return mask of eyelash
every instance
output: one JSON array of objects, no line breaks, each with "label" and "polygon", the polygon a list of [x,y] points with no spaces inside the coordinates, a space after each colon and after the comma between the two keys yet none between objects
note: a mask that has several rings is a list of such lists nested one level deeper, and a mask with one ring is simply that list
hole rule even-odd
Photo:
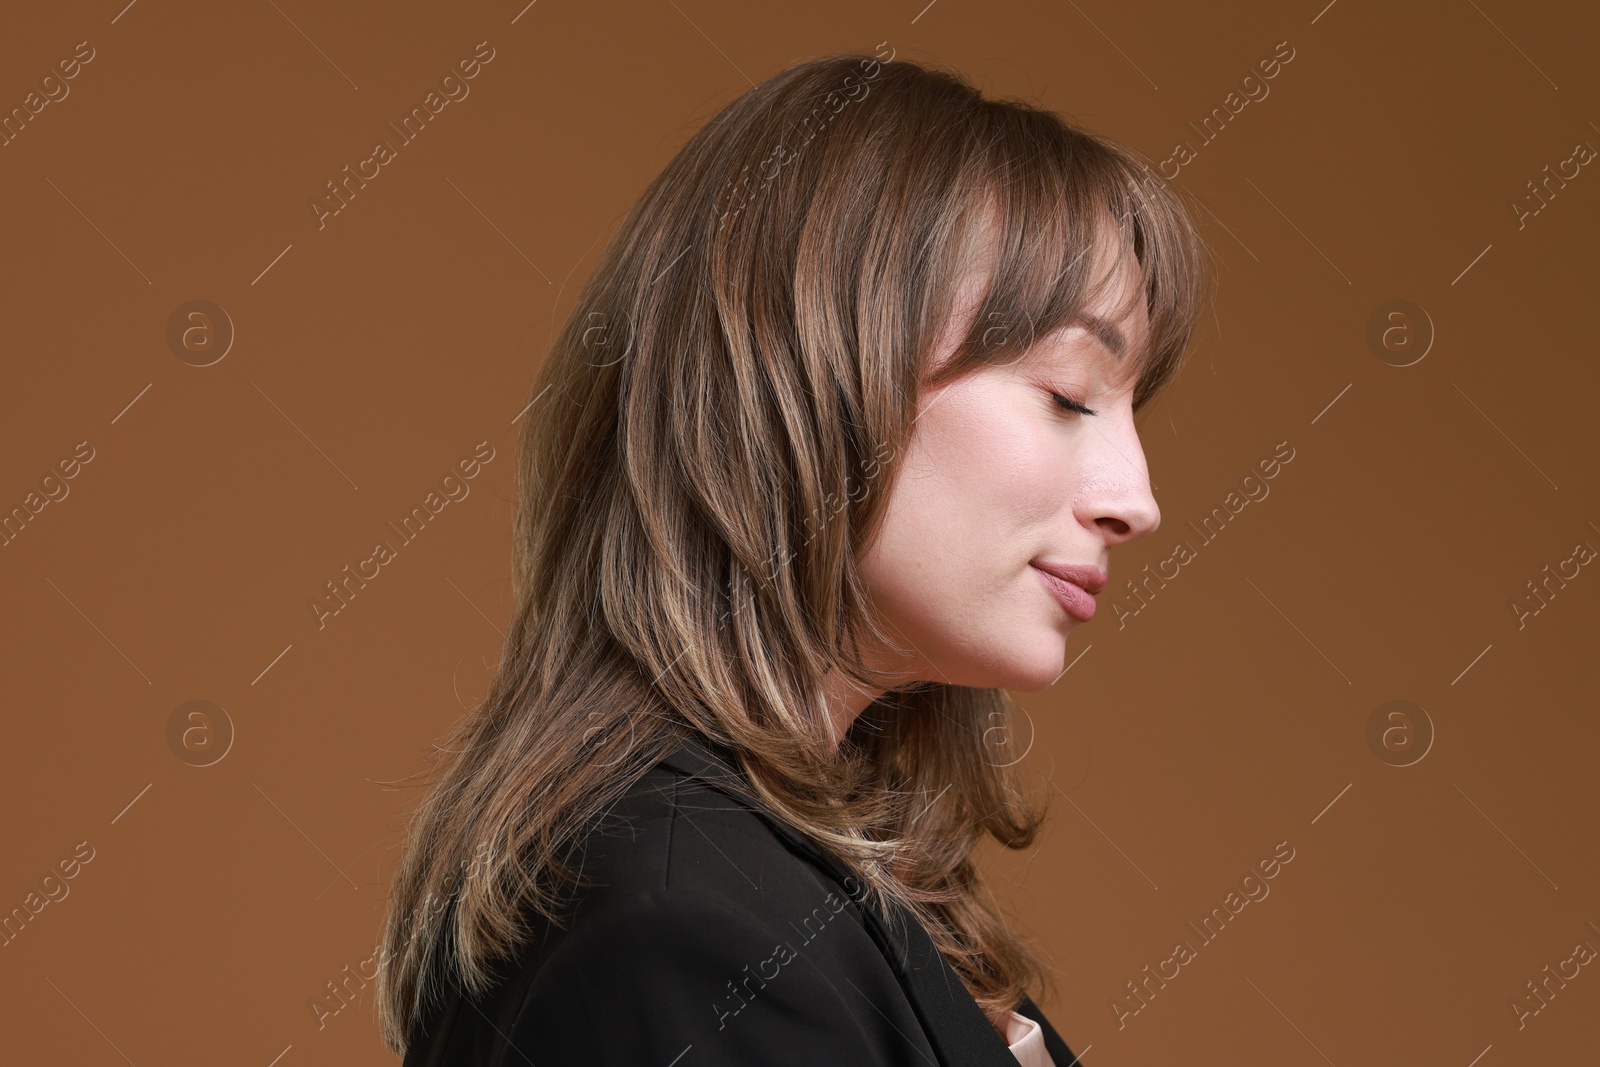
[{"label": "eyelash", "polygon": [[1086,407],[1080,402],[1051,391],[1051,396],[1058,406],[1064,410],[1075,413],[1093,416],[1096,412]]}]

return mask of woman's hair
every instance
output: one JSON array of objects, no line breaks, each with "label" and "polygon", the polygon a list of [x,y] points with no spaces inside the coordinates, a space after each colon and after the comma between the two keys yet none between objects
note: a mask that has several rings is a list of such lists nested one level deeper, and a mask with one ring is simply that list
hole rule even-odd
[{"label": "woman's hair", "polygon": [[[377,982],[384,1041],[403,1054],[415,1022],[453,981],[474,996],[493,986],[494,963],[524,946],[538,916],[561,924],[583,837],[636,780],[686,737],[699,737],[735,753],[759,803],[837,856],[867,886],[866,904],[887,916],[892,899],[910,908],[991,1018],[1015,1007],[1046,972],[979,882],[972,855],[985,834],[1012,850],[1030,845],[1046,813],[1025,801],[1009,740],[1011,706],[1005,690],[926,682],[897,686],[862,663],[872,647],[899,647],[872,612],[859,561],[880,521],[918,409],[927,363],[986,220],[997,249],[994,272],[961,346],[938,380],[1017,358],[1033,340],[1066,326],[1096,289],[1092,249],[1104,226],[1136,255],[1150,321],[1149,345],[1128,356],[1136,411],[1174,376],[1210,286],[1209,256],[1186,201],[1132,153],[1026,101],[987,99],[958,75],[895,59],[847,53],[793,65],[737,98],[694,134],[624,217],[541,366],[523,424],[514,521],[513,616],[490,692],[443,745],[441,774],[413,814],[389,902]],[[835,747],[823,684],[829,671],[888,692],[865,709]]]}]

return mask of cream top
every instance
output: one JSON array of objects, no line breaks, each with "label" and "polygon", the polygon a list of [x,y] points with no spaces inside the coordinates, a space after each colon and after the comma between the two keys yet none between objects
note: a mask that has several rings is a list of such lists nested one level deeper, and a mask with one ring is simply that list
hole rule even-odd
[{"label": "cream top", "polygon": [[1042,1029],[1038,1023],[1019,1013],[1013,1011],[1010,1015],[1006,1036],[1009,1047],[1021,1067],[1057,1067],[1045,1047]]}]

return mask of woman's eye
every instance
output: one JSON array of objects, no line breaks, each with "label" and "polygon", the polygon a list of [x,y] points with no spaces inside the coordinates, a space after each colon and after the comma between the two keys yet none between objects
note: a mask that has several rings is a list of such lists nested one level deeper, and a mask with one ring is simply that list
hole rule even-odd
[{"label": "woman's eye", "polygon": [[1052,391],[1051,396],[1058,406],[1068,411],[1092,416],[1097,413],[1080,402],[1068,397]]}]

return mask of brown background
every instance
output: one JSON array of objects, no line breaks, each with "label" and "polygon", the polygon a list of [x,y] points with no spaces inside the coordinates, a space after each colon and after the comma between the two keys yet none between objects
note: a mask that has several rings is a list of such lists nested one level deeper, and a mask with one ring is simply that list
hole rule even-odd
[{"label": "brown background", "polygon": [[[694,129],[748,86],[798,58],[874,46],[954,64],[992,94],[1030,96],[1161,161],[1181,139],[1196,150],[1177,178],[1205,201],[1222,284],[1187,371],[1140,419],[1163,529],[1118,553],[1100,618],[1071,637],[1068,671],[1050,691],[1019,696],[1037,731],[1025,765],[1054,800],[1049,831],[1034,852],[984,861],[1058,970],[1046,1011],[1088,1064],[1548,1064],[1590,1061],[1600,1040],[1600,975],[1591,963],[1520,1029],[1508,1002],[1583,941],[1600,949],[1594,657],[1600,578],[1588,565],[1519,629],[1513,602],[1580,543],[1600,548],[1592,307],[1600,180],[1587,165],[1520,228],[1512,204],[1581,142],[1599,146],[1594,11],[1483,0],[1416,4],[912,3],[390,4],[109,2],[9,9],[0,42],[0,106],[9,111],[82,39],[96,55],[0,154],[4,337],[0,509],[16,507],[81,440],[95,455],[0,553],[6,703],[0,910],[18,908],[79,841],[95,854],[0,954],[0,1057],[13,1062],[303,1065],[393,1062],[375,1036],[371,987],[319,1025],[316,997],[372,953],[399,830],[417,794],[389,788],[484,690],[506,617],[513,442],[533,370],[615,221]],[[320,630],[308,605],[482,440],[497,450],[470,489]],[[308,204],[482,40],[496,51],[470,88],[320,230]],[[196,298],[220,304],[237,334],[222,360],[197,368],[168,346],[168,319]],[[1210,945],[1189,928],[1284,840],[1296,856]],[[1284,440],[1296,456],[1210,544],[1191,528]],[[1210,144],[1192,129],[1285,40],[1295,56]],[[1110,1002],[1183,938],[1197,957],[1120,1028]],[[1167,557],[1183,538],[1197,555],[1120,629],[1125,579]],[[1422,306],[1399,326],[1421,361],[1397,368],[1366,340],[1372,314],[1396,298]],[[1387,747],[1368,743],[1369,719],[1395,698],[1420,706]],[[174,713],[192,699],[221,708],[188,747],[168,740]]]}]

